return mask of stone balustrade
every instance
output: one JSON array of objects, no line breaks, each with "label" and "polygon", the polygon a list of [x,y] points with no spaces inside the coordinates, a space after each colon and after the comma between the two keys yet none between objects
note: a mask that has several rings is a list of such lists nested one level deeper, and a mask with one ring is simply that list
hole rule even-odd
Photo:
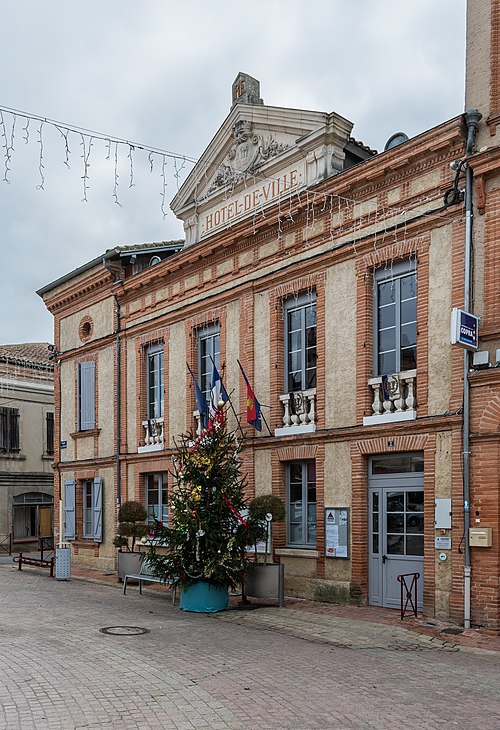
[{"label": "stone balustrade", "polygon": [[291,435],[299,433],[311,432],[316,430],[316,388],[308,390],[285,394],[280,396],[279,399],[283,407],[284,412],[283,417],[283,427],[275,430],[275,436],[287,435]]},{"label": "stone balustrade", "polygon": [[412,420],[416,418],[416,384],[417,370],[409,370],[385,376],[377,376],[368,380],[368,384],[372,390],[373,396],[372,405],[373,415],[365,417],[363,421],[363,425],[371,425],[391,421]]},{"label": "stone balustrade", "polygon": [[164,417],[142,421],[145,433],[144,438],[144,446],[138,448],[139,453],[146,451],[152,451],[164,449]]}]

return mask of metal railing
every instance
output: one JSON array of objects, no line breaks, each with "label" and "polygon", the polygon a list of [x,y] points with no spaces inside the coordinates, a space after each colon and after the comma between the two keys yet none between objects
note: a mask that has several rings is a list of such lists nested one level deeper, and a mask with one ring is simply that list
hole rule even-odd
[{"label": "metal railing", "polygon": [[53,554],[49,557],[53,557],[54,547],[54,539],[53,536],[43,537],[38,538],[38,542],[40,554],[40,559],[44,561],[44,553],[50,552]]},{"label": "metal railing", "polygon": [[[400,584],[400,594],[401,619],[402,621],[410,605],[415,617],[417,617],[417,594],[418,580],[420,577],[420,573],[416,572],[415,573],[401,574],[397,576],[397,579]],[[411,579],[412,580],[408,583],[407,579]]]},{"label": "metal railing", "polygon": [[13,560],[18,563],[18,570],[22,570],[22,565],[29,565],[39,567],[49,568],[50,577],[53,577],[55,559],[54,550],[54,541],[53,536],[38,538],[38,553],[25,553],[21,552]]},{"label": "metal railing", "polygon": [[11,556],[12,552],[12,532],[7,535],[0,535],[0,554],[5,553]]}]

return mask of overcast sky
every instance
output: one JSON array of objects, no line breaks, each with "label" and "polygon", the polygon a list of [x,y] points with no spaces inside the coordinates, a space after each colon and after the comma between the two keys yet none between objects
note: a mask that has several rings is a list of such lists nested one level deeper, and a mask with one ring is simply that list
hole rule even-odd
[{"label": "overcast sky", "polygon": [[[229,112],[232,82],[240,70],[260,79],[264,104],[336,112],[354,122],[353,136],[380,151],[393,132],[404,131],[411,137],[463,112],[464,101],[465,0],[254,0],[250,4],[224,0],[143,0],[0,0],[2,35],[0,47],[0,105],[50,119],[195,158],[199,157]],[[165,173],[167,218],[162,218],[161,158],[157,158],[151,174],[146,154],[137,149],[133,161],[133,188],[125,147],[118,152],[118,206],[114,200],[114,154],[107,160],[107,144],[95,141],[89,158],[87,202],[83,202],[81,137],[69,134],[70,170],[64,165],[65,151],[62,137],[51,125],[44,125],[41,188],[39,126],[34,120],[25,133],[26,119],[15,118],[14,142],[5,182],[5,137],[1,135],[0,178],[1,315],[0,344],[52,340],[52,319],[35,291],[116,245],[183,238],[183,230],[167,207],[177,191],[173,162],[168,159]],[[5,134],[10,147],[13,116],[4,112]]]}]

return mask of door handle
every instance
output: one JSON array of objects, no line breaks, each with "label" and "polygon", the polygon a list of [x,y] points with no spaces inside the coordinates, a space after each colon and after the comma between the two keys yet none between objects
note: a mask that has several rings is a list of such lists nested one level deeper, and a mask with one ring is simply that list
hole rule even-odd
[{"label": "door handle", "polygon": [[385,564],[387,560],[387,557],[384,553],[382,556],[382,560],[383,564]]}]

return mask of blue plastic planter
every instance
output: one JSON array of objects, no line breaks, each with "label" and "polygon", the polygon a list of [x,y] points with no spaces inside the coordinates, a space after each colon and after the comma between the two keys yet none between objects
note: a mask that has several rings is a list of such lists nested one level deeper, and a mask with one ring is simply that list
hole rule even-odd
[{"label": "blue plastic planter", "polygon": [[182,589],[180,593],[180,608],[185,611],[194,612],[208,613],[221,611],[227,609],[229,598],[228,587],[218,587],[206,582],[200,581],[185,589]]}]

